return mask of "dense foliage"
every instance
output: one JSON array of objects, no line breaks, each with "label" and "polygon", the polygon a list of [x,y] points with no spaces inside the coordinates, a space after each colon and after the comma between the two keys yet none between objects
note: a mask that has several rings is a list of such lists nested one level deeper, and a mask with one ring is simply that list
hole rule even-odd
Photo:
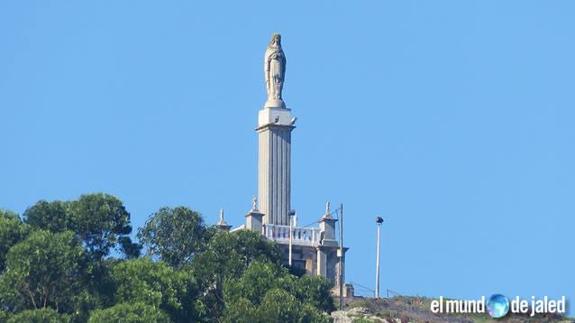
[{"label": "dense foliage", "polygon": [[[119,199],[107,194],[87,194],[74,201],[39,201],[25,211],[22,217],[12,212],[0,210],[0,322],[211,322],[329,322],[327,313],[334,310],[329,283],[323,278],[293,275],[288,268],[282,267],[280,248],[257,233],[247,231],[225,232],[207,226],[199,213],[184,207],[169,208],[165,207],[152,214],[137,234],[140,243],[132,242],[130,235],[132,231],[129,213]],[[139,254],[144,247],[145,257]]]}]

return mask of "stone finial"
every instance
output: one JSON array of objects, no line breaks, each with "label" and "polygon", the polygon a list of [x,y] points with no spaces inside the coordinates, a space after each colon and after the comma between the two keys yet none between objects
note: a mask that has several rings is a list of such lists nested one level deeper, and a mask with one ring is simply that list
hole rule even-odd
[{"label": "stone finial", "polygon": [[221,210],[220,208],[219,219],[218,225],[222,225],[225,224],[224,213],[224,209],[222,208]]},{"label": "stone finial", "polygon": [[224,208],[220,209],[219,218],[219,220],[217,224],[215,225],[219,228],[225,231],[230,231],[228,230],[232,227],[231,226],[230,224],[229,226],[225,220],[224,213]]},{"label": "stone finial", "polygon": [[325,211],[325,215],[324,213],[323,218],[332,218],[331,213],[330,206],[330,202],[328,201],[326,202]]}]

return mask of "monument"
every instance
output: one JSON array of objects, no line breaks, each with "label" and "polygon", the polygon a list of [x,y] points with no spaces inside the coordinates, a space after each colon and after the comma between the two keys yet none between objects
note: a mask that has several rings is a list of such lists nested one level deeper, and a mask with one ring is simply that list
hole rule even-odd
[{"label": "monument", "polygon": [[[281,43],[281,35],[274,33],[264,55],[264,75],[267,98],[258,115],[256,131],[258,135],[258,198],[252,201],[252,206],[246,215],[245,225],[232,229],[231,231],[247,229],[258,232],[278,244],[284,255],[284,262],[303,271],[307,274],[323,276],[334,283],[333,293],[338,296],[341,289],[344,296],[350,296],[354,293],[351,285],[345,284],[345,253],[347,249],[338,244],[335,225],[338,220],[334,217],[328,201],[324,214],[317,218],[318,227],[297,227],[296,214],[291,208],[291,134],[295,126],[296,119],[284,101],[282,94],[285,78],[287,61]],[[223,228],[227,227],[222,214],[218,225]]]},{"label": "monument", "polygon": [[281,45],[281,38],[280,34],[274,34],[264,56],[264,72],[267,94],[267,99],[263,108],[259,111],[257,128],[259,145],[258,166],[258,192],[259,210],[264,214],[263,223],[267,224],[288,225],[289,213],[291,209],[291,133],[295,126],[295,119],[285,104],[282,98],[282,93],[286,67],[286,58]]}]

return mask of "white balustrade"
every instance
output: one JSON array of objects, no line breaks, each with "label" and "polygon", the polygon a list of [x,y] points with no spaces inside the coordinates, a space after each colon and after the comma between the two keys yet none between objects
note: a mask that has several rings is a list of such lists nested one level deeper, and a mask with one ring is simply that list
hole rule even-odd
[{"label": "white balustrade", "polygon": [[[320,232],[319,228],[314,228],[292,227],[292,243],[296,245],[306,245],[315,246],[319,245]],[[284,225],[280,225],[264,224],[263,229],[264,236],[271,240],[283,243],[289,243],[290,236],[289,231],[291,226]]]}]

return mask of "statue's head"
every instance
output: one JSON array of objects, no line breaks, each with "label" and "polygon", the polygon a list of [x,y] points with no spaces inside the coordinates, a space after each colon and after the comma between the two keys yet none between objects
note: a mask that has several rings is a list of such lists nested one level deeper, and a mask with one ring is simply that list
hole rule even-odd
[{"label": "statue's head", "polygon": [[270,42],[270,47],[281,47],[281,35],[278,33],[274,33]]}]

